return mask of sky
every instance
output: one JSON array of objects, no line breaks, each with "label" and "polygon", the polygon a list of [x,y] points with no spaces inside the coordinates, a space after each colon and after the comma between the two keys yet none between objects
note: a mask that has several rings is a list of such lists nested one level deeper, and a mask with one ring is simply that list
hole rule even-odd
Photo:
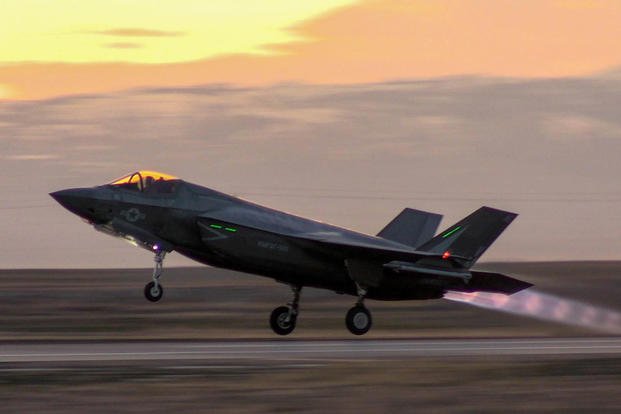
[{"label": "sky", "polygon": [[318,84],[380,82],[390,80],[469,75],[513,77],[546,77],[585,76],[621,65],[621,3],[616,0],[399,0],[376,1],[322,0],[299,2],[284,0],[210,0],[184,0],[153,3],[147,0],[3,0],[0,6],[0,99],[40,99],[78,93],[100,93],[149,86],[185,86],[214,83],[254,86],[286,82],[298,82]]},{"label": "sky", "polygon": [[[150,254],[98,233],[55,203],[46,193],[63,188],[98,185],[137,169],[158,170],[280,209],[374,235],[405,206],[444,213],[444,228],[484,204],[521,214],[482,259],[489,260],[617,259],[621,238],[621,192],[616,181],[621,172],[617,158],[621,151],[621,1],[598,0],[283,1],[135,1],[3,0],[0,9],[0,268],[59,267],[150,267]],[[173,254],[167,265],[186,265],[192,263]]]}]

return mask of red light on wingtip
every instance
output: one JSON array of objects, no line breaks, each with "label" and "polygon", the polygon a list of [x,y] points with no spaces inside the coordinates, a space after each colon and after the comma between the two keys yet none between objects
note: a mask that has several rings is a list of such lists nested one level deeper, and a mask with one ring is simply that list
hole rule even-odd
[{"label": "red light on wingtip", "polygon": [[446,260],[446,259],[450,258],[451,255],[449,251],[445,251],[442,256],[442,259]]}]

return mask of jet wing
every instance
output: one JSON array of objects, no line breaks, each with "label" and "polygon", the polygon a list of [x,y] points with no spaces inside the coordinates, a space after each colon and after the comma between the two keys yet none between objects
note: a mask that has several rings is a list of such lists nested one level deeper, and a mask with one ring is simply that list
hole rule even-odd
[{"label": "jet wing", "polygon": [[273,210],[265,209],[265,211],[253,208],[234,206],[201,214],[198,219],[201,226],[239,226],[297,239],[310,241],[329,245],[338,248],[369,249],[394,253],[412,254],[415,250],[407,245],[377,237],[366,235],[323,223],[299,217]]},{"label": "jet wing", "polygon": [[369,237],[360,237],[356,234],[353,235],[345,233],[345,234],[337,232],[316,232],[312,233],[304,233],[290,236],[296,238],[315,241],[321,243],[331,245],[336,247],[341,246],[345,246],[353,248],[368,249],[387,252],[412,254],[415,250],[396,243],[384,243],[385,240],[375,240],[375,238]]},{"label": "jet wing", "polygon": [[273,210],[260,210],[243,206],[235,206],[203,213],[198,217],[198,224],[203,233],[212,229],[222,229],[237,233],[244,228],[261,231],[301,241],[321,244],[333,249],[344,250],[348,258],[345,263],[352,279],[365,282],[367,286],[378,286],[383,278],[382,268],[399,273],[407,273],[415,277],[443,280],[452,286],[452,290],[473,291],[484,291],[511,294],[532,285],[504,275],[483,272],[469,271],[461,266],[460,261],[469,259],[455,255],[446,256],[435,252],[418,251],[408,246],[388,240],[351,231],[323,223],[301,218]]}]

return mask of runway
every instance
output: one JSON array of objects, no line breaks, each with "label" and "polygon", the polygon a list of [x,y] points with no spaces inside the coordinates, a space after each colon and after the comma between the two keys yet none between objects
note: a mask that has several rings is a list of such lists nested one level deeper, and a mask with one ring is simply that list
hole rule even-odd
[{"label": "runway", "polygon": [[606,337],[608,338],[478,339],[398,340],[317,340],[217,341],[163,342],[159,341],[129,342],[81,342],[0,344],[0,363],[74,362],[199,360],[204,362],[215,361],[268,361],[281,362],[307,360],[324,361],[339,360],[350,361],[370,359],[400,360],[419,357],[515,355],[556,355],[621,354],[621,337]]}]

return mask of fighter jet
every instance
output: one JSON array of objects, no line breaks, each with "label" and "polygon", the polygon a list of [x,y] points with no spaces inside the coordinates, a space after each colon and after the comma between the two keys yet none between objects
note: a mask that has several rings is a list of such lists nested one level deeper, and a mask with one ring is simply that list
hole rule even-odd
[{"label": "fighter jet", "polygon": [[207,265],[268,277],[291,286],[292,298],[287,305],[275,308],[270,317],[270,326],[277,335],[288,335],[295,329],[299,311],[300,294],[303,287],[321,288],[357,297],[354,306],[347,312],[345,320],[348,330],[355,335],[365,334],[372,326],[372,315],[365,305],[365,299],[384,300],[440,299],[448,291],[473,292],[480,291],[513,294],[533,285],[501,274],[470,270],[477,260],[515,218],[516,214],[488,207],[482,207],[434,237],[442,216],[438,214],[406,208],[375,236],[367,235],[269,208],[162,173],[142,170],[125,176],[107,184],[90,188],[66,189],[49,194],[64,207],[82,218],[97,230],[123,239],[154,253],[153,279],[144,287],[144,296],[151,302],[160,301],[164,291],[160,281],[165,255],[173,251]]}]

